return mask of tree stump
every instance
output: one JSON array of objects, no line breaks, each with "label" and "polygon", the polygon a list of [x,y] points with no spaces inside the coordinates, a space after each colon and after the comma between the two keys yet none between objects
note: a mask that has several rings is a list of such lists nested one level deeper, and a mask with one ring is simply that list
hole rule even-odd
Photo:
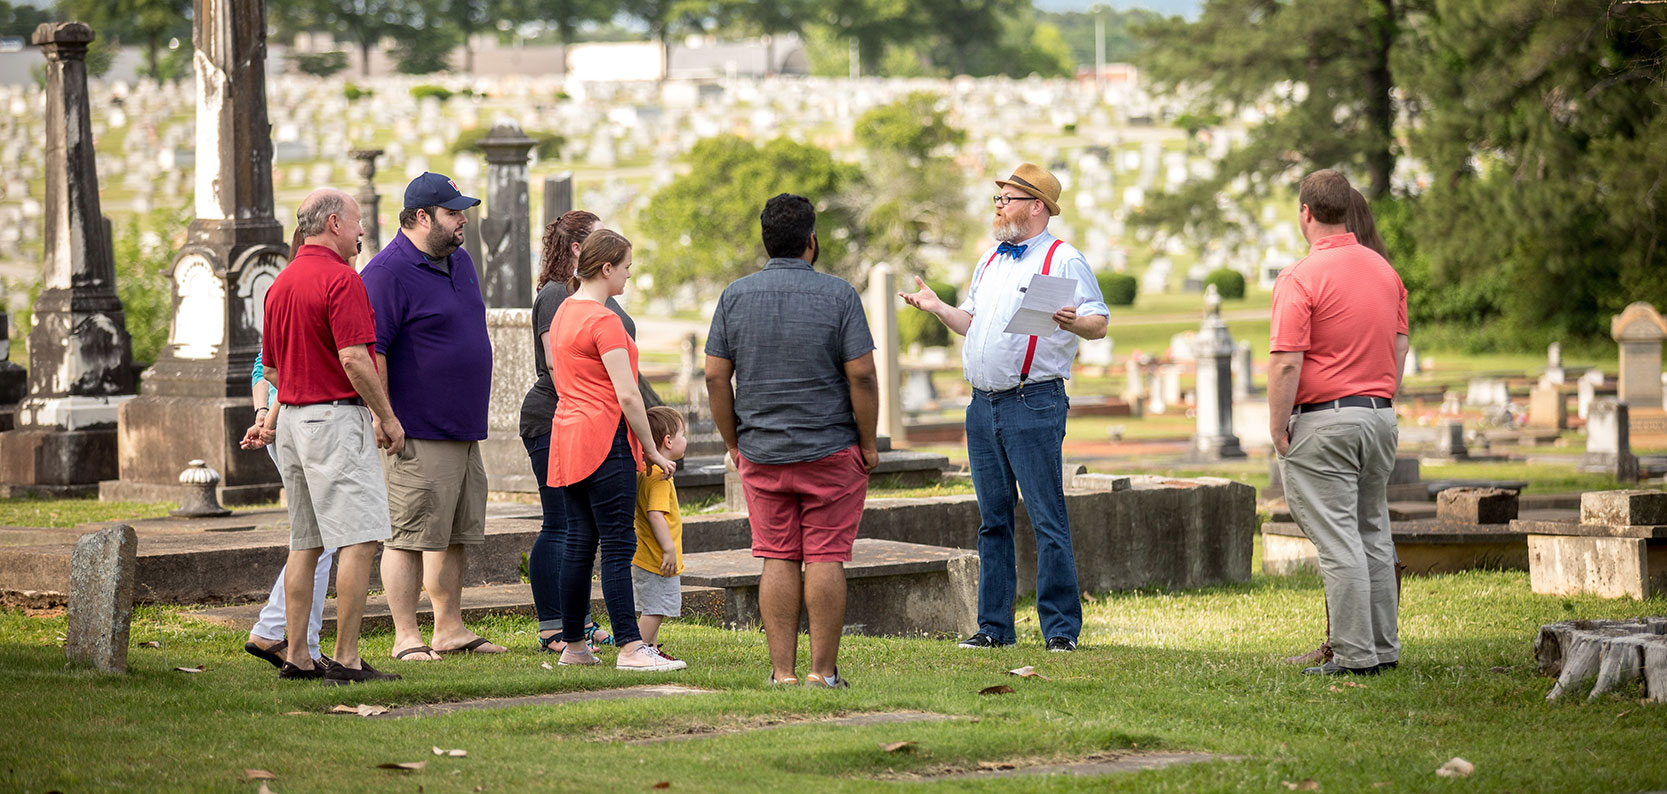
[{"label": "tree stump", "polygon": [[1542,626],[1535,643],[1535,655],[1541,673],[1558,679],[1546,699],[1555,700],[1593,680],[1588,700],[1594,700],[1619,686],[1638,679],[1643,679],[1645,698],[1652,702],[1667,703],[1667,617],[1648,617],[1627,621],[1570,621]]}]

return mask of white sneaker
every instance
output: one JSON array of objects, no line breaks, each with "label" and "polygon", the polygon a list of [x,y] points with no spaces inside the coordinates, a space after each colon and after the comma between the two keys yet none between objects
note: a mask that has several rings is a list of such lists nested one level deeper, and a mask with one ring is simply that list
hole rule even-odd
[{"label": "white sneaker", "polygon": [[684,661],[666,658],[657,648],[643,644],[632,652],[619,654],[615,669],[648,672],[666,672],[684,669],[688,666]]}]

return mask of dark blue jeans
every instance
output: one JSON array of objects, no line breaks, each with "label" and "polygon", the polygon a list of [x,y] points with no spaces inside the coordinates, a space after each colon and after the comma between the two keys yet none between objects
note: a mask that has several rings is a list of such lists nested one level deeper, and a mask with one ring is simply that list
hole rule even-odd
[{"label": "dark blue jeans", "polygon": [[585,640],[583,628],[590,601],[592,570],[598,547],[601,551],[601,585],[616,645],[622,646],[641,639],[636,619],[630,567],[637,546],[634,525],[637,488],[636,465],[627,440],[627,428],[622,418],[609,453],[600,466],[585,479],[558,489],[563,493],[567,532],[561,578],[563,641],[571,643]]},{"label": "dark blue jeans", "polygon": [[1069,402],[1060,379],[995,393],[975,389],[965,420],[970,466],[981,518],[977,544],[981,564],[978,609],[979,630],[1001,643],[1015,643],[1014,613],[1016,566],[1014,543],[1015,487],[1024,494],[1024,504],[1034,531],[1037,550],[1037,606],[1043,639],[1062,637],[1076,642],[1081,630],[1081,609],[1069,522],[1063,492],[1062,445]]},{"label": "dark blue jeans", "polygon": [[561,490],[547,485],[547,479],[551,434],[522,439],[529,455],[532,469],[538,484],[543,515],[541,530],[535,539],[528,560],[528,573],[540,632],[562,629],[560,587],[566,526],[565,506]]}]

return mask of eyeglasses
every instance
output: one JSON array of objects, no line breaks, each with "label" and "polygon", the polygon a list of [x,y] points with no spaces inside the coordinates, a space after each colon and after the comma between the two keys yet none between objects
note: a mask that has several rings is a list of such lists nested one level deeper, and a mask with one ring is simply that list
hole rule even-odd
[{"label": "eyeglasses", "polygon": [[1001,195],[992,197],[994,205],[998,208],[1003,208],[1013,201],[1022,201],[1039,200],[1034,197],[1017,197]]}]

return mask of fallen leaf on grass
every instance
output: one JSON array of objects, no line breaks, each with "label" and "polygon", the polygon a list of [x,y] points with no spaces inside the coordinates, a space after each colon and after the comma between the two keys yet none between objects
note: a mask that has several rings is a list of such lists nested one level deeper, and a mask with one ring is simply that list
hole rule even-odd
[{"label": "fallen leaf on grass", "polygon": [[651,788],[658,789],[669,789],[670,785],[671,785],[669,781],[661,781],[654,784]]},{"label": "fallen leaf on grass", "polygon": [[141,643],[142,647],[161,648],[161,643],[158,641],[146,641],[148,642]]},{"label": "fallen leaf on grass", "polygon": [[1474,771],[1474,764],[1460,757],[1454,757],[1436,771],[1437,775],[1443,777],[1469,777]]},{"label": "fallen leaf on grass", "polygon": [[1332,685],[1328,687],[1328,691],[1335,692],[1340,692],[1342,691],[1338,686]]},{"label": "fallen leaf on grass", "polygon": [[987,687],[979,691],[980,695],[1010,694],[1016,692],[1013,688],[1007,685],[998,685]]},{"label": "fallen leaf on grass", "polygon": [[542,668],[548,670],[553,670],[553,666],[548,662],[544,662],[540,664]]},{"label": "fallen leaf on grass", "polygon": [[1021,677],[1036,677],[1046,681],[1051,681],[1048,677],[1035,671],[1033,666],[1029,665],[1009,671],[1010,674]]},{"label": "fallen leaf on grass", "polygon": [[420,761],[418,762],[409,762],[385,763],[376,765],[376,768],[409,771],[421,770],[426,767],[427,761]]},{"label": "fallen leaf on grass", "polygon": [[890,753],[894,753],[902,750],[909,749],[917,745],[915,741],[900,741],[881,745],[881,749],[885,752]]},{"label": "fallen leaf on grass", "polygon": [[1379,782],[1375,782],[1371,784],[1373,788],[1385,788],[1394,785],[1389,781],[1381,781]]},{"label": "fallen leaf on grass", "polygon": [[336,714],[352,714],[366,717],[386,713],[389,710],[385,707],[365,704],[360,704],[356,706],[349,706],[342,704],[338,704],[330,709],[329,713]]},{"label": "fallen leaf on grass", "polygon": [[1309,778],[1299,782],[1283,781],[1281,782],[1288,790],[1304,790],[1317,791],[1321,789],[1320,785],[1316,780]]},{"label": "fallen leaf on grass", "polygon": [[438,756],[463,757],[467,756],[467,751],[460,749],[455,749],[447,750],[437,746],[430,746],[434,755]]},{"label": "fallen leaf on grass", "polygon": [[174,670],[179,672],[188,673],[201,673],[206,671],[206,663],[195,667],[175,667]]},{"label": "fallen leaf on grass", "polygon": [[1342,686],[1348,687],[1359,688],[1367,688],[1367,685],[1360,683],[1352,681],[1346,681],[1342,683]]},{"label": "fallen leaf on grass", "polygon": [[258,769],[244,768],[243,773],[245,782],[259,779],[262,780],[273,780],[278,779],[276,775],[270,771]]},{"label": "fallen leaf on grass", "polygon": [[289,716],[307,716],[311,714],[311,712],[301,711],[291,711],[287,712],[284,712],[284,715]]},{"label": "fallen leaf on grass", "polygon": [[1008,770],[1015,769],[1016,765],[1010,762],[988,761],[977,762],[979,768],[983,770]]}]

